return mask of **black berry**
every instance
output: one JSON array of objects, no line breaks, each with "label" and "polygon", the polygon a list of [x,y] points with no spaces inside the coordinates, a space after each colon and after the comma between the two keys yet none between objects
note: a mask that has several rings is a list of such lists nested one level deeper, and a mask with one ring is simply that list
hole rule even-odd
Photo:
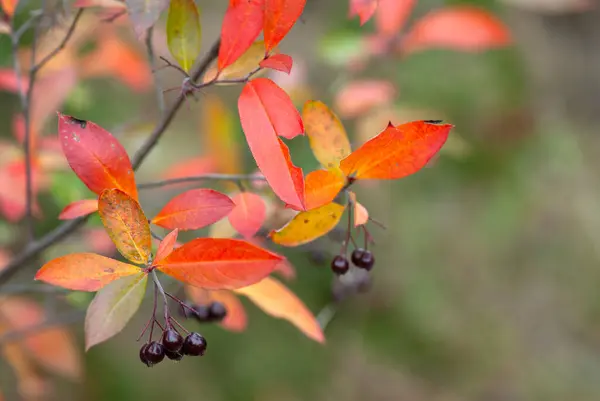
[{"label": "black berry", "polygon": [[165,350],[162,344],[155,341],[148,344],[145,350],[144,354],[149,366],[160,363],[164,358],[165,354]]},{"label": "black berry", "polygon": [[349,263],[347,259],[342,255],[339,255],[335,256],[331,263],[331,268],[333,272],[339,275],[342,275],[346,273],[349,269]]},{"label": "black berry", "polygon": [[362,255],[360,261],[356,264],[357,266],[366,270],[370,270],[374,267],[375,259],[373,253],[370,251],[366,250]]},{"label": "black berry", "polygon": [[196,314],[196,318],[201,322],[206,322],[210,320],[210,306],[208,305],[197,305],[194,309],[194,310]]},{"label": "black berry", "polygon": [[365,253],[365,249],[361,248],[358,248],[354,250],[351,255],[351,260],[354,265],[358,266],[362,258],[364,253]]},{"label": "black berry", "polygon": [[192,356],[196,356],[203,355],[205,352],[207,347],[207,343],[204,337],[198,333],[192,331],[185,339],[182,350],[183,354]]},{"label": "black berry", "polygon": [[209,307],[210,311],[210,320],[213,321],[220,321],[226,316],[227,312],[227,310],[224,304],[220,302],[212,302]]},{"label": "black berry", "polygon": [[183,344],[184,338],[175,330],[171,328],[164,331],[162,338],[162,344],[166,350],[173,352],[179,352]]},{"label": "black berry", "polygon": [[167,350],[165,350],[165,354],[168,359],[176,361],[179,361],[183,358],[183,354],[180,352],[174,352]]},{"label": "black berry", "polygon": [[146,357],[146,351],[149,345],[150,344],[145,344],[140,348],[139,355],[140,359],[142,363],[143,363],[147,366],[150,366],[150,364]]}]

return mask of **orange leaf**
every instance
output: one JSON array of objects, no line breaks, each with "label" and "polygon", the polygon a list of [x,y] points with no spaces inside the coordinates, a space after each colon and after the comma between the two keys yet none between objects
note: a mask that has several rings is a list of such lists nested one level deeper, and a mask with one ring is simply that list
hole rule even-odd
[{"label": "orange leaf", "polygon": [[152,220],[152,223],[165,228],[171,229],[190,230],[199,229],[211,224],[225,217],[231,212],[235,205],[233,201],[226,195],[215,190],[209,189],[194,189],[185,192],[171,199]]},{"label": "orange leaf", "polygon": [[222,26],[221,35],[221,42],[218,57],[218,69],[222,70],[233,63],[248,50],[261,31],[263,26],[263,0],[246,0],[230,4],[225,14]]},{"label": "orange leaf", "polygon": [[58,218],[61,220],[68,220],[73,219],[93,213],[98,210],[98,199],[85,199],[70,203],[60,213]]},{"label": "orange leaf", "polygon": [[[264,42],[263,40],[254,41],[247,50],[232,63],[223,69],[219,70],[218,66],[211,67],[204,75],[201,82],[206,83],[215,80],[217,77],[217,73],[220,80],[239,79],[245,78],[250,73],[257,69],[260,63],[265,57],[266,52]],[[260,71],[255,74],[259,75]],[[272,53],[276,51],[275,49]]]},{"label": "orange leaf", "polygon": [[345,207],[336,203],[329,203],[319,208],[298,213],[292,220],[279,230],[271,232],[269,236],[273,242],[280,245],[292,247],[302,245],[310,242],[326,234],[336,226],[341,218],[344,211]]},{"label": "orange leaf", "polygon": [[399,33],[406,22],[415,6],[416,0],[379,0],[378,8],[375,19],[377,31],[381,34],[388,36],[394,35]]},{"label": "orange leaf", "polygon": [[396,90],[391,82],[383,80],[363,80],[351,82],[344,86],[337,94],[335,100],[335,107],[343,118],[354,118],[364,113],[377,106],[391,102],[396,94]]},{"label": "orange leaf", "polygon": [[361,26],[365,24],[373,15],[378,7],[378,3],[383,0],[350,0],[350,5],[348,18],[352,18],[358,15]]},{"label": "orange leaf", "polygon": [[339,171],[333,170],[317,170],[308,174],[305,178],[305,202],[306,210],[313,210],[329,203],[333,201],[344,186],[346,182],[346,178]]},{"label": "orange leaf", "polygon": [[338,118],[323,102],[317,101],[309,101],[305,103],[303,110],[302,118],[305,125],[306,133],[309,138],[311,148],[317,160],[327,169],[339,166],[339,162],[351,153],[351,147],[345,130],[341,122]]},{"label": "orange leaf", "polygon": [[141,270],[136,266],[92,253],[76,253],[53,259],[42,266],[35,275],[35,280],[40,280],[53,285],[73,290],[82,291],[97,291],[108,283],[121,277],[136,274]]},{"label": "orange leaf", "polygon": [[243,158],[240,152],[240,141],[236,138],[239,130],[231,112],[219,97],[209,94],[204,99],[201,116],[202,120],[201,130],[205,148],[207,153],[217,155],[214,161],[215,167],[220,173],[233,174],[241,172],[240,162]]},{"label": "orange leaf", "polygon": [[504,23],[487,11],[471,6],[452,6],[430,12],[416,22],[406,36],[401,49],[407,52],[433,48],[444,48],[465,51],[479,51],[491,48],[504,47],[511,43],[510,33]]},{"label": "orange leaf", "polygon": [[123,146],[108,132],[96,124],[58,113],[59,120],[58,127],[59,135],[64,153],[70,166],[78,177],[96,194],[100,194],[104,189],[117,188],[121,190],[137,200],[137,190],[131,162]]},{"label": "orange leaf", "polygon": [[160,270],[176,279],[194,286],[210,289],[234,289],[253,284],[268,276],[276,267],[283,257],[264,249],[255,246],[245,241],[229,239],[197,238],[176,249],[157,266]]},{"label": "orange leaf", "polygon": [[175,229],[166,235],[160,243],[153,263],[157,264],[166,257],[172,252],[177,241],[178,229]]},{"label": "orange leaf", "polygon": [[266,205],[262,197],[256,194],[248,192],[241,192],[234,197],[233,200],[236,205],[231,212],[228,217],[231,224],[239,233],[246,238],[251,238],[259,231],[266,218]]},{"label": "orange leaf", "polygon": [[265,78],[258,78],[248,82],[244,87],[238,101],[238,108],[242,127],[252,154],[260,170],[277,196],[289,205],[299,209],[303,209],[303,191],[304,187],[302,170],[292,164],[288,148],[276,135],[280,135],[290,138],[303,132],[303,127],[299,114],[284,91],[271,81]]},{"label": "orange leaf", "polygon": [[398,179],[414,173],[424,167],[427,163],[440,149],[446,141],[453,125],[432,123],[422,120],[394,126],[390,123],[386,129],[368,141],[341,162],[340,169],[348,176],[352,175],[357,179]]},{"label": "orange leaf", "polygon": [[185,286],[186,293],[190,301],[196,305],[204,305],[210,302],[220,302],[225,306],[227,313],[224,319],[219,324],[224,328],[231,331],[238,332],[243,331],[247,325],[247,316],[244,307],[238,298],[230,292],[225,290],[215,291],[208,291],[201,288],[190,286]]},{"label": "orange leaf", "polygon": [[99,198],[98,207],[100,216],[108,234],[121,254],[127,259],[135,263],[142,264],[146,264],[151,256],[151,235],[148,221],[137,201],[124,192],[118,189],[107,189],[102,192]]},{"label": "orange leaf", "polygon": [[299,298],[286,287],[278,281],[269,276],[258,283],[251,286],[238,289],[236,292],[246,296],[266,313],[274,317],[284,319],[289,321],[310,338],[320,343],[325,342],[324,334],[318,322],[314,316]]},{"label": "orange leaf", "polygon": [[353,215],[354,222],[354,226],[357,227],[360,225],[363,225],[367,223],[369,219],[369,214],[367,209],[361,204],[356,200],[356,195],[353,191],[348,191],[349,196],[351,200],[354,205],[354,217]]},{"label": "orange leaf", "polygon": [[306,0],[265,0],[264,11],[264,35],[267,52],[274,48],[288,33],[302,14]]},{"label": "orange leaf", "polygon": [[19,0],[0,0],[0,6],[7,16],[12,18],[17,7],[18,1]]},{"label": "orange leaf", "polygon": [[292,69],[293,61],[292,57],[288,55],[284,54],[276,54],[268,57],[260,62],[260,66],[263,68],[268,68],[276,70],[290,74]]},{"label": "orange leaf", "polygon": [[[82,370],[81,361],[79,357],[74,338],[65,327],[54,327],[36,330],[21,337],[19,343],[33,360],[49,370],[71,379],[77,379],[81,376]],[[37,302],[21,297],[10,296],[0,299],[0,321],[4,321],[11,330],[24,331],[39,326],[45,322],[47,318],[43,309]]]}]

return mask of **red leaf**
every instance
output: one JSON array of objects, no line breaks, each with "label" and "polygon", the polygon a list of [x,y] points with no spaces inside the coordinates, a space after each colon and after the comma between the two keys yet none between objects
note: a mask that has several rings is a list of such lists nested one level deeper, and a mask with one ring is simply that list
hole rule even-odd
[{"label": "red leaf", "polygon": [[360,80],[351,82],[344,86],[337,94],[335,100],[335,107],[338,111],[340,116],[347,118],[351,118],[356,117],[364,113],[377,106],[391,102],[396,94],[396,90],[391,82],[384,80]]},{"label": "red leaf", "polygon": [[263,68],[269,68],[290,74],[292,69],[293,61],[292,57],[288,55],[284,54],[274,54],[265,59],[258,64]]},{"label": "red leaf", "polygon": [[135,274],[141,272],[137,266],[125,263],[92,253],[77,253],[56,258],[48,262],[39,269],[35,276],[35,280],[40,280],[53,285],[77,291],[97,291],[108,283],[121,277]]},{"label": "red leaf", "polygon": [[0,3],[1,7],[5,13],[8,17],[12,17],[13,16],[18,4],[18,0],[1,0]]},{"label": "red leaf", "polygon": [[359,15],[360,26],[364,25],[373,15],[377,9],[379,0],[350,0],[350,5],[348,18],[352,18]]},{"label": "red leaf", "polygon": [[228,217],[231,224],[239,233],[246,238],[251,238],[258,232],[265,220],[266,216],[266,206],[264,200],[259,195],[248,192],[241,192],[234,197],[233,200],[236,205],[229,215]]},{"label": "red leaf", "polygon": [[216,168],[217,162],[214,157],[206,156],[198,157],[178,162],[166,169],[162,176],[166,179],[173,179],[198,175],[214,172]]},{"label": "red leaf", "polygon": [[305,202],[306,210],[310,210],[315,209],[332,202],[346,183],[346,177],[338,171],[332,170],[317,170],[308,174],[305,178]]},{"label": "red leaf", "polygon": [[228,215],[235,206],[234,202],[226,195],[211,189],[193,189],[185,192],[171,199],[153,219],[152,223],[162,227],[170,229],[191,230],[198,229],[214,223],[219,220]]},{"label": "red leaf", "polygon": [[444,48],[465,51],[478,51],[487,49],[508,46],[511,41],[510,33],[504,23],[487,11],[470,6],[453,6],[430,12],[418,21],[407,34],[402,46],[403,50],[408,52],[431,48]]},{"label": "red leaf", "polygon": [[283,257],[264,249],[255,246],[245,241],[229,239],[198,238],[187,243],[175,250],[157,266],[160,270],[176,279],[191,285],[208,289],[232,289],[239,288],[253,284],[261,280],[270,274],[283,259]]},{"label": "red leaf", "polygon": [[175,229],[168,234],[164,238],[160,243],[155,257],[155,263],[159,262],[166,257],[172,252],[177,241],[178,229]]},{"label": "red leaf", "polygon": [[243,1],[231,2],[225,14],[221,32],[221,41],[218,58],[218,69],[222,70],[237,60],[250,47],[261,31],[263,26],[263,0],[245,0]]},{"label": "red leaf", "polygon": [[414,173],[423,168],[432,157],[436,154],[446,141],[449,133],[453,126],[449,124],[437,124],[424,121],[416,121],[395,126],[390,123],[385,130],[365,143],[346,158],[340,162],[340,169],[348,176],[353,175],[358,179],[398,179]]},{"label": "red leaf", "polygon": [[303,132],[302,123],[299,114],[285,93],[270,80],[263,78],[258,78],[247,83],[242,91],[238,101],[238,107],[241,123],[249,146],[258,167],[277,196],[290,206],[300,209],[304,209],[303,200],[303,193],[304,187],[302,170],[292,164],[288,148],[277,136],[291,137]]},{"label": "red leaf", "polygon": [[378,33],[388,36],[398,34],[405,24],[415,6],[416,0],[379,0],[379,3],[375,21]]},{"label": "red leaf", "polygon": [[68,220],[73,219],[93,213],[98,210],[98,199],[85,199],[70,203],[63,209],[59,215],[59,220]]},{"label": "red leaf", "polygon": [[91,122],[77,119],[73,117],[58,113],[59,120],[58,129],[63,151],[71,168],[90,190],[99,194],[105,189],[117,188],[126,193],[137,201],[137,190],[132,165],[124,148],[112,135],[101,127]]},{"label": "red leaf", "polygon": [[267,52],[269,52],[285,37],[302,14],[306,0],[265,0],[264,15],[264,35]]},{"label": "red leaf", "polygon": [[[13,69],[0,69],[0,90],[12,92],[18,92],[19,87],[17,77]],[[28,87],[28,77],[22,77],[23,91],[27,91]]]}]

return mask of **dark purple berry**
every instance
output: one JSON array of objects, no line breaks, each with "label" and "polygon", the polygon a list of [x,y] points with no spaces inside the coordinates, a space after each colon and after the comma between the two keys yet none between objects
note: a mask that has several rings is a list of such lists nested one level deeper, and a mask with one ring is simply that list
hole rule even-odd
[{"label": "dark purple berry", "polygon": [[147,346],[144,354],[149,366],[160,363],[164,359],[165,351],[163,345],[155,341],[150,342]]},{"label": "dark purple berry", "polygon": [[145,344],[140,348],[139,355],[140,359],[142,363],[143,363],[147,366],[151,366],[149,362],[146,357],[146,351],[149,345],[150,344]]},{"label": "dark purple berry", "polygon": [[347,259],[342,255],[336,255],[331,263],[331,268],[333,272],[339,275],[342,275],[346,273],[349,269],[349,263]]},{"label": "dark purple berry", "polygon": [[171,328],[164,331],[162,338],[162,344],[166,350],[173,352],[179,352],[183,344],[184,338],[175,330]]},{"label": "dark purple berry", "polygon": [[185,339],[182,350],[183,354],[192,356],[196,356],[203,355],[205,352],[207,347],[207,343],[204,337],[198,333],[192,331]]},{"label": "dark purple berry", "polygon": [[220,302],[212,302],[209,307],[210,311],[210,320],[213,321],[220,321],[226,316],[227,312],[227,310],[224,304]]},{"label": "dark purple berry", "polygon": [[366,250],[363,254],[360,260],[356,265],[359,267],[369,271],[373,268],[375,261],[374,254],[370,251]]},{"label": "dark purple berry", "polygon": [[194,307],[194,310],[196,314],[196,318],[201,322],[206,322],[210,320],[210,306],[208,305],[198,305]]},{"label": "dark purple berry", "polygon": [[351,255],[351,260],[354,265],[358,266],[358,265],[360,262],[364,253],[365,253],[365,249],[361,248],[358,248],[354,250]]},{"label": "dark purple berry", "polygon": [[176,361],[179,361],[183,358],[183,354],[180,352],[174,352],[167,350],[165,350],[165,354],[168,359]]}]

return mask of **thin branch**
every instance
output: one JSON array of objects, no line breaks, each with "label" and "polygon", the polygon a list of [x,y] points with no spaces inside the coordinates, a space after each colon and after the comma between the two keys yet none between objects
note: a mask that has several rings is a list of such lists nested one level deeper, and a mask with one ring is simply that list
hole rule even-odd
[{"label": "thin branch", "polygon": [[155,72],[156,65],[154,48],[152,42],[154,27],[152,26],[147,30],[146,43],[146,48],[147,54],[151,68],[153,72],[155,89],[157,100],[158,107],[161,114],[165,112],[166,108],[164,97],[162,91],[162,86],[160,80],[158,76]]},{"label": "thin branch", "polygon": [[21,329],[20,330],[10,331],[0,336],[0,345],[16,340],[21,340],[26,336],[38,333],[48,329],[71,324],[81,321],[85,316],[85,311],[77,310],[57,317],[56,319],[44,321],[38,324]]},{"label": "thin branch", "polygon": [[213,173],[209,174],[206,174],[195,176],[184,177],[164,180],[160,181],[138,184],[138,189],[148,189],[183,183],[202,181],[229,181],[238,182],[246,180],[253,181],[266,181],[265,177],[261,175],[251,174],[226,174]]},{"label": "thin branch", "polygon": [[166,295],[165,291],[160,282],[157,275],[155,270],[152,270],[151,274],[154,282],[155,284],[155,288],[157,288],[161,295],[162,295],[164,303],[163,309],[165,324],[168,330],[171,326],[168,304],[168,299]]},{"label": "thin branch", "polygon": [[[88,220],[91,215],[87,215],[64,223],[38,240],[29,243],[27,247],[10,261],[0,273],[0,286],[12,277],[22,265],[49,247],[66,237],[80,227]],[[165,131],[174,118],[186,98],[181,94],[176,101],[167,111],[162,119],[133,158],[133,167],[137,170]],[[195,69],[193,75],[195,79],[201,77],[218,55],[218,50],[221,42],[218,39]]]}]

